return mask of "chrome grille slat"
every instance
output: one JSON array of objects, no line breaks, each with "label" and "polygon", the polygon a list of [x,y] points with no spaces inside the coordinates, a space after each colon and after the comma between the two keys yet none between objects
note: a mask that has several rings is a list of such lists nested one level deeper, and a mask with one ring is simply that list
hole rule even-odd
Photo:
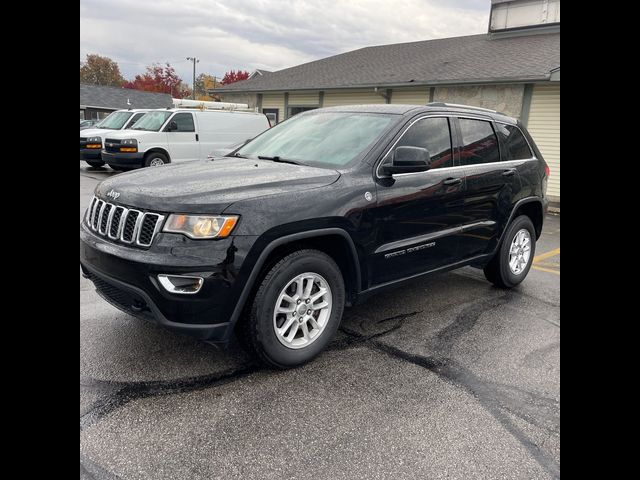
[{"label": "chrome grille slat", "polygon": [[[115,242],[147,248],[152,244],[157,234],[161,229],[165,216],[154,212],[145,212],[110,203],[93,196],[85,215],[85,221],[89,228],[97,234]],[[130,215],[137,215],[132,227],[130,220],[129,229],[125,230]],[[151,233],[149,233],[153,219],[156,219]],[[127,239],[126,231],[131,231],[131,237]]]}]

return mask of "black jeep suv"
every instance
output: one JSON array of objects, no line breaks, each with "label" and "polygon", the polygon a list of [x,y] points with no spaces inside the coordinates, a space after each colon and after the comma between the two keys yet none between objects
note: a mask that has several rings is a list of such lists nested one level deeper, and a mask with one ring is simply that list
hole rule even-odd
[{"label": "black jeep suv", "polygon": [[83,274],[93,281],[101,297],[129,314],[150,317],[165,327],[210,342],[226,342],[236,330],[262,361],[284,369],[311,360],[328,344],[340,324],[343,308],[403,281],[468,265],[483,268],[488,280],[505,289],[519,284],[528,274],[547,207],[545,195],[549,169],[529,134],[517,120],[490,110],[432,102],[425,106],[393,105],[344,106],[304,112],[264,132],[226,157],[159,167],[114,176],[98,185],[80,228],[80,261]]}]

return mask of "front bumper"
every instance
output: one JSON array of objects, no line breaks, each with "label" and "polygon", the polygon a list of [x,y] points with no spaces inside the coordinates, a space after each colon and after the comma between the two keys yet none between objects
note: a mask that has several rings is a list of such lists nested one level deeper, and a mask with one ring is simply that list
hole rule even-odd
[{"label": "front bumper", "polygon": [[80,151],[80,160],[85,160],[83,161],[89,160],[96,161],[102,160],[101,155],[101,150],[99,149],[85,149],[81,148]]},{"label": "front bumper", "polygon": [[[151,248],[147,250],[116,244],[94,234],[82,222],[80,230],[80,261],[83,275],[91,280],[102,297],[117,308],[132,315],[151,319],[168,329],[211,342],[223,342],[228,340],[233,332],[232,315],[242,289],[244,275],[240,268],[245,258],[243,253],[250,249],[255,237],[235,237],[214,241],[192,241],[181,235],[158,233]],[[175,275],[186,274],[202,276],[204,280],[201,290],[192,296],[168,293],[158,282],[157,277],[160,273]]]},{"label": "front bumper", "polygon": [[132,153],[121,153],[109,152],[103,149],[101,153],[102,157],[102,160],[111,166],[124,167],[142,167],[144,159],[144,153],[140,152]]}]

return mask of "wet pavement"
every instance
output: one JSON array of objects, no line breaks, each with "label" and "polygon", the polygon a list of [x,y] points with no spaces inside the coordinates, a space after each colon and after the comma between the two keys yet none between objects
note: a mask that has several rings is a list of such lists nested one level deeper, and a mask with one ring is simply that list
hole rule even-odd
[{"label": "wet pavement", "polygon": [[[537,247],[535,264],[524,283],[510,291],[495,289],[478,269],[466,268],[415,282],[397,290],[381,294],[362,305],[347,310],[338,335],[327,351],[310,364],[290,371],[272,371],[257,366],[235,343],[222,350],[164,330],[151,323],[130,317],[101,300],[88,280],[80,278],[80,404],[81,478],[114,479],[311,478],[315,479],[388,478],[559,478],[560,216],[549,215]],[[114,174],[109,168],[98,170],[80,164],[81,216],[98,181]]]}]

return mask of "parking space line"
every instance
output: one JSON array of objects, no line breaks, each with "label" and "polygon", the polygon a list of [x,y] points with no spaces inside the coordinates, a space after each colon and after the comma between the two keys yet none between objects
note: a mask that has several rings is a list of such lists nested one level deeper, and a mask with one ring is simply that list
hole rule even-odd
[{"label": "parking space line", "polygon": [[556,248],[556,249],[550,251],[539,255],[535,257],[534,256],[533,262],[535,263],[560,254],[560,248]]},{"label": "parking space line", "polygon": [[558,275],[560,275],[560,271],[547,268],[541,267],[534,265],[533,264],[531,268],[537,270],[545,272],[552,273]]}]

